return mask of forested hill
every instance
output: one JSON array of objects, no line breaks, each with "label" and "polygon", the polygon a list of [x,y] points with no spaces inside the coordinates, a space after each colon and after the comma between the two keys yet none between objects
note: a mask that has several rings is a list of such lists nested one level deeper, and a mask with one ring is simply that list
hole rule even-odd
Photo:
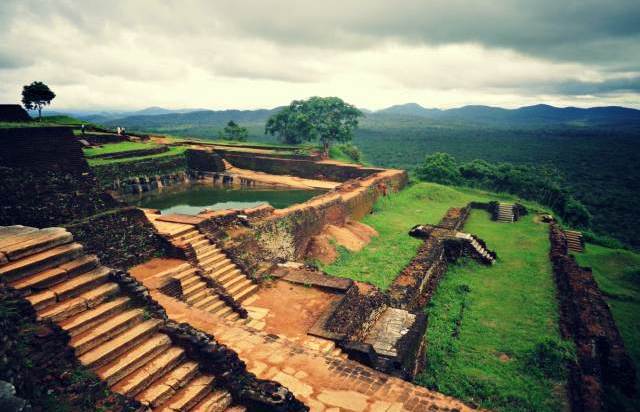
[{"label": "forested hill", "polygon": [[[414,103],[393,106],[374,112],[367,112],[362,124],[391,122],[400,124],[419,120],[423,122],[453,124],[460,123],[496,126],[500,127],[597,126],[605,127],[634,126],[640,127],[640,110],[615,106],[587,108],[566,107],[562,108],[542,104],[512,109],[475,105],[443,110],[426,108]],[[267,118],[281,108],[250,110],[200,110],[194,111],[172,110],[153,107],[130,113],[104,114],[81,116],[84,120],[101,123],[107,126],[122,126],[132,129],[165,129],[173,127],[183,129],[190,127],[220,127],[231,120],[252,126],[263,125]]]},{"label": "forested hill", "polygon": [[508,109],[478,105],[473,105],[444,110],[425,108],[415,103],[401,104],[374,112],[379,115],[412,116],[428,119],[444,121],[458,121],[470,123],[481,123],[498,124],[503,126],[514,125],[602,125],[617,125],[627,123],[632,123],[640,125],[640,110],[616,106],[587,108],[566,107],[560,108],[543,104],[522,107],[517,109]]}]

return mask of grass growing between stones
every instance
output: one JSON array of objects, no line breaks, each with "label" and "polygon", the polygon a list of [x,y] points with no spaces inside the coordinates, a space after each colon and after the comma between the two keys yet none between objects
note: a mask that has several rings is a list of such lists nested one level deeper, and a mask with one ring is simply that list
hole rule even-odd
[{"label": "grass growing between stones", "polygon": [[464,261],[450,266],[426,311],[428,315],[427,346],[427,368],[417,379],[418,383],[491,409],[506,411],[552,411],[561,410],[565,401],[564,388],[565,378],[561,360],[572,357],[573,344],[560,340],[558,326],[558,311],[553,277],[549,257],[548,225],[535,223],[531,214],[515,224],[500,224],[490,220],[487,212],[473,210],[464,230],[479,236],[498,254],[499,260],[490,268],[471,261]]},{"label": "grass growing between stones", "polygon": [[372,227],[379,233],[378,237],[373,238],[370,244],[359,252],[352,253],[342,248],[338,259],[333,264],[322,267],[328,274],[369,282],[383,289],[387,288],[398,274],[414,257],[421,242],[407,235],[408,231],[417,224],[437,224],[450,207],[462,207],[471,201],[486,201],[499,199],[514,200],[509,196],[502,196],[474,189],[456,188],[421,181],[412,185],[400,192],[378,200],[374,207],[373,213],[365,217],[362,222]]},{"label": "grass growing between stones", "polygon": [[132,142],[127,141],[125,142],[114,143],[102,145],[101,147],[87,148],[83,149],[85,156],[90,157],[106,154],[108,154],[138,150],[151,149],[157,147],[158,145],[150,143]]},{"label": "grass growing between stones", "polygon": [[[625,250],[608,248],[592,244],[587,244],[584,253],[578,253],[574,255],[581,266],[591,267],[595,278],[606,299],[619,330],[623,338],[626,347],[636,366],[637,372],[640,365],[640,254]],[[640,405],[636,404],[632,410],[640,410]],[[622,398],[613,394],[620,402],[625,402]],[[615,402],[615,398],[610,400]]]}]

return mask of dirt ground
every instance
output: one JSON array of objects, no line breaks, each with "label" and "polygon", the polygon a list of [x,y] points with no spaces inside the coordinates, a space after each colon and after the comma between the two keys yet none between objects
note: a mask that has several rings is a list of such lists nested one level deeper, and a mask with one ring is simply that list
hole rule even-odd
[{"label": "dirt ground", "polygon": [[269,311],[264,320],[266,324],[262,331],[273,334],[284,335],[290,338],[301,338],[306,336],[306,332],[316,321],[322,312],[334,301],[339,299],[340,295],[327,292],[315,288],[298,285],[279,280],[263,286],[260,290],[258,299],[250,305],[268,309]]},{"label": "dirt ground", "polygon": [[155,258],[129,269],[129,273],[134,277],[145,285],[148,289],[154,289],[158,287],[158,285],[154,284],[152,277],[154,275],[186,263],[186,261],[172,258]]}]

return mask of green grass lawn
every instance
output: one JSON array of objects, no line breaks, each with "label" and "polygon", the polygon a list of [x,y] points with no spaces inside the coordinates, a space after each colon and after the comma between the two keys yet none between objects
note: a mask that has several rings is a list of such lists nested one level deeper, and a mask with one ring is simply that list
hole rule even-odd
[{"label": "green grass lawn", "polygon": [[[534,223],[532,214],[513,225],[494,223],[486,212],[474,210],[464,229],[481,237],[498,253],[499,262],[490,268],[471,261],[450,266],[429,308],[428,349],[429,365],[426,371],[418,377],[417,382],[484,407],[504,411],[545,411],[562,410],[565,401],[563,376],[548,377],[530,361],[536,344],[544,342],[560,342],[558,327],[558,312],[553,279],[549,260],[548,225]],[[363,222],[375,228],[380,235],[360,252],[350,253],[342,249],[338,261],[322,268],[330,274],[370,282],[384,289],[414,256],[421,242],[408,236],[407,232],[412,226],[422,223],[437,223],[449,207],[461,207],[472,201],[513,200],[512,197],[470,189],[449,187],[425,182],[414,184],[401,192],[378,200],[372,213],[364,218]],[[541,209],[539,205],[523,202],[531,209]]]},{"label": "green grass lawn", "polygon": [[168,151],[162,153],[144,156],[122,158],[116,159],[91,158],[87,159],[90,166],[96,166],[109,164],[122,163],[133,162],[168,156],[176,156],[183,155],[188,148],[186,147],[170,147]]},{"label": "green grass lawn", "polygon": [[[606,299],[616,323],[623,338],[625,345],[635,364],[637,372],[640,367],[640,254],[620,249],[612,249],[587,243],[584,253],[575,254],[577,262],[582,266],[591,267],[595,278]],[[640,405],[636,402],[635,409],[630,410],[640,410]]]},{"label": "green grass lawn", "polygon": [[83,149],[85,156],[90,157],[107,154],[130,151],[136,150],[151,149],[159,146],[158,145],[151,143],[134,142],[124,141],[124,142],[105,144],[99,147],[87,148]]},{"label": "green grass lawn", "polygon": [[414,256],[421,242],[407,235],[412,227],[418,224],[436,224],[450,207],[464,207],[469,201],[514,200],[512,196],[495,194],[473,189],[455,188],[432,183],[421,182],[413,184],[399,193],[393,193],[388,197],[379,199],[375,204],[373,213],[364,217],[363,222],[377,230],[380,236],[374,238],[368,246],[358,253],[351,253],[341,247],[340,256],[336,262],[322,268],[327,272],[333,275],[369,282],[383,289],[387,288],[396,276],[409,262]]},{"label": "green grass lawn", "polygon": [[428,315],[427,345],[427,369],[416,379],[420,383],[456,397],[471,401],[487,408],[504,411],[552,411],[561,410],[565,401],[564,388],[565,378],[561,372],[547,373],[532,360],[536,345],[548,342],[558,343],[561,348],[571,348],[572,344],[560,341],[558,326],[558,310],[555,295],[556,289],[548,256],[549,248],[547,224],[534,223],[533,215],[527,216],[515,224],[501,224],[491,221],[487,212],[474,209],[463,231],[478,235],[498,254],[499,260],[490,268],[471,261],[465,261],[451,265],[426,311]]}]

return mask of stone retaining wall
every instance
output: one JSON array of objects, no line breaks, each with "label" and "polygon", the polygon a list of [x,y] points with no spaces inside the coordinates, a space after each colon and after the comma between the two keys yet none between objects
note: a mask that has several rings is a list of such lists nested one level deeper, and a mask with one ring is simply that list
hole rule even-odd
[{"label": "stone retaining wall", "polygon": [[117,159],[133,157],[147,156],[166,152],[169,150],[167,146],[161,146],[148,149],[143,149],[126,151],[111,153],[107,153],[90,156],[90,158]]},{"label": "stone retaining wall", "polygon": [[0,225],[9,225],[18,224],[39,227],[48,227],[79,219],[116,207],[118,203],[110,196],[100,190],[97,182],[83,157],[80,145],[75,138],[70,128],[58,127],[0,129]]},{"label": "stone retaining wall", "polygon": [[180,154],[133,161],[127,162],[120,162],[98,165],[93,166],[93,170],[102,185],[107,186],[118,180],[122,181],[131,178],[145,176],[159,176],[173,174],[179,172],[185,172],[187,169],[187,160],[185,156]]},{"label": "stone retaining wall", "polygon": [[634,364],[627,352],[609,308],[594,278],[590,268],[580,267],[568,253],[565,234],[556,223],[551,223],[549,236],[551,245],[550,256],[557,286],[561,317],[560,328],[563,336],[574,340],[577,349],[578,365],[570,371],[570,388],[573,410],[594,411],[604,410],[603,397],[607,385],[615,386],[630,397],[635,393],[636,378]]},{"label": "stone retaining wall", "polygon": [[76,223],[66,225],[67,229],[74,235],[74,240],[81,243],[87,252],[96,254],[104,265],[119,269],[127,269],[157,256],[168,255],[177,256],[180,252],[176,250],[160,236],[156,234],[153,227],[142,211],[136,208],[131,207],[111,211],[93,216]]},{"label": "stone retaining wall", "polygon": [[342,182],[353,179],[370,176],[385,169],[372,168],[355,165],[336,164],[329,162],[321,162],[305,159],[298,159],[269,157],[258,154],[232,152],[221,150],[216,150],[220,155],[227,160],[234,166],[244,169],[248,169],[258,171],[279,175],[292,175],[311,179],[326,180]]}]

